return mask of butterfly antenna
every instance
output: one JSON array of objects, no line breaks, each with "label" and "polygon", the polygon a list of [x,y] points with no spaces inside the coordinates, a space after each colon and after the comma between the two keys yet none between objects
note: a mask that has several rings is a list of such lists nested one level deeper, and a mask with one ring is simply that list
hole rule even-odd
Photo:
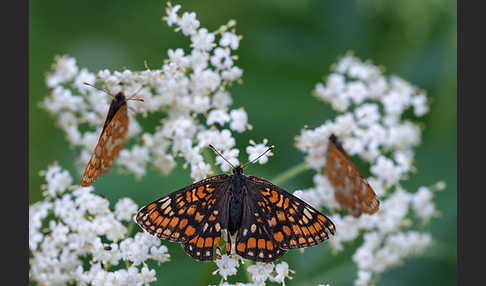
[{"label": "butterfly antenna", "polygon": [[244,169],[249,165],[253,164],[255,162],[267,153],[275,148],[275,146],[273,145],[271,146],[264,152],[255,159],[249,162],[248,162],[241,167]]},{"label": "butterfly antenna", "polygon": [[133,94],[126,99],[129,100],[136,100],[144,102],[144,99],[140,97],[136,97],[137,93],[139,93],[146,85],[147,84],[142,84],[140,88]]},{"label": "butterfly antenna", "polygon": [[108,90],[102,89],[101,89],[87,82],[83,82],[83,84],[87,85],[94,88],[98,90],[106,93],[112,97],[113,99],[114,97],[114,95],[107,91]]},{"label": "butterfly antenna", "polygon": [[217,150],[213,145],[209,144],[209,147],[218,155],[222,158],[233,168],[235,168],[233,164],[232,164]]}]

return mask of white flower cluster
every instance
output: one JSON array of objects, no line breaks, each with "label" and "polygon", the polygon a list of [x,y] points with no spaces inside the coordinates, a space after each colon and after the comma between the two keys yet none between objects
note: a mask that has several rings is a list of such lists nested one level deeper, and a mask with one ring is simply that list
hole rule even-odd
[{"label": "white flower cluster", "polygon": [[[306,161],[317,172],[314,176],[315,187],[293,193],[316,207],[324,207],[333,214],[329,216],[336,226],[337,231],[330,241],[333,248],[337,251],[343,250],[343,243],[353,241],[364,233],[365,242],[360,246],[353,257],[358,267],[358,277],[354,285],[367,285],[373,281],[373,275],[397,265],[403,258],[412,254],[421,253],[431,242],[430,234],[416,232],[410,229],[413,225],[413,218],[424,223],[437,214],[432,191],[444,188],[443,183],[432,188],[422,187],[416,192],[408,192],[401,187],[400,182],[406,178],[413,169],[414,148],[421,142],[421,128],[404,114],[409,108],[414,110],[408,117],[420,117],[426,114],[428,110],[427,99],[424,93],[397,76],[386,78],[378,67],[347,54],[334,67],[334,72],[328,76],[326,82],[317,84],[314,93],[319,99],[330,103],[335,110],[341,113],[333,121],[329,120],[315,129],[304,129],[296,139],[296,146],[307,154]],[[334,190],[325,173],[326,158],[329,136],[333,133],[342,141],[344,149],[352,156],[357,157],[367,163],[372,176],[368,177],[368,181],[380,199],[380,210],[372,215],[364,214],[359,218],[339,214],[339,206],[334,197]]]},{"label": "white flower cluster", "polygon": [[31,252],[30,261],[30,277],[41,285],[64,285],[74,283],[78,285],[140,285],[155,281],[155,270],[148,268],[144,262],[150,259],[160,262],[166,262],[169,258],[167,247],[161,244],[160,240],[148,234],[139,232],[133,237],[129,237],[128,228],[136,226],[132,219],[138,207],[131,199],[125,198],[120,199],[114,206],[114,211],[110,210],[109,203],[106,199],[93,193],[93,187],[84,187],[69,185],[72,179],[70,174],[57,165],[51,165],[47,171],[41,172],[47,182],[44,193],[44,200],[32,204],[29,208],[29,248]]},{"label": "white flower cluster", "polygon": [[215,261],[218,268],[213,274],[219,273],[222,278],[223,283],[219,285],[223,285],[229,286],[236,285],[241,286],[245,285],[250,286],[264,285],[267,280],[278,283],[285,286],[285,278],[292,279],[289,274],[295,272],[290,269],[288,264],[284,261],[276,265],[273,263],[262,263],[258,262],[255,264],[248,266],[247,271],[251,277],[252,282],[248,283],[235,282],[237,284],[231,284],[225,281],[228,276],[236,275],[239,264],[239,259],[243,259],[241,257],[234,255],[236,256],[221,255],[223,256]]},{"label": "white flower cluster", "polygon": [[[129,101],[129,110],[134,109],[145,117],[152,114],[159,116],[163,114],[159,125],[149,131],[143,129],[134,112],[129,112],[129,126],[128,137],[132,139],[120,153],[116,163],[123,171],[142,177],[150,164],[166,175],[176,166],[176,157],[182,157],[191,168],[191,175],[195,181],[206,177],[212,169],[202,156],[206,147],[211,144],[223,153],[232,163],[237,164],[239,151],[235,147],[235,141],[231,132],[241,133],[250,128],[246,111],[242,108],[230,109],[232,99],[226,88],[236,81],[240,81],[243,71],[233,63],[238,57],[232,53],[238,49],[241,37],[234,32],[235,21],[231,21],[213,33],[201,27],[194,12],[179,14],[180,5],[173,6],[169,3],[166,10],[167,16],[163,18],[169,26],[174,26],[191,40],[190,50],[177,49],[168,51],[168,58],[159,69],[148,69],[141,71],[124,70],[120,71],[101,70],[96,73],[90,73],[87,69],[78,67],[75,59],[67,56],[57,56],[51,72],[47,74],[46,84],[52,90],[40,105],[55,117],[58,125],[64,132],[70,144],[78,148],[80,154],[78,162],[81,168],[87,163],[101,132],[111,98],[105,93],[84,84],[99,85],[112,95],[123,90],[128,97],[137,92],[137,96],[143,98],[145,103]],[[230,168],[226,163],[218,160],[222,170],[226,171]]]}]

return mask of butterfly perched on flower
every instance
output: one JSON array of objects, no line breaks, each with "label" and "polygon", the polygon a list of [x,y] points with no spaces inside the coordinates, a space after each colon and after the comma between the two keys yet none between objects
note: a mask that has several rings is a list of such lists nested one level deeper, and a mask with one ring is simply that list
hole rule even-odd
[{"label": "butterfly perched on flower", "polygon": [[332,133],[329,138],[326,167],[328,177],[335,190],[335,199],[345,211],[355,217],[359,217],[363,213],[372,214],[378,211],[379,207],[379,201],[374,191],[367,181],[362,175],[342,146],[337,137]]},{"label": "butterfly perched on flower", "polygon": [[[262,262],[271,262],[281,257],[290,249],[300,248],[313,246],[329,238],[329,233],[334,234],[335,227],[331,220],[310,205],[263,178],[243,174],[244,166],[233,166],[228,162],[233,167],[232,174],[221,174],[207,178],[173,192],[141,208],[135,218],[136,222],[146,231],[162,239],[181,243],[186,253],[197,260],[204,261],[213,260],[213,249],[218,253],[221,236],[224,235],[226,254],[234,252],[245,259]],[[272,146],[253,162],[272,149]],[[213,150],[221,156],[219,152],[210,145]]]},{"label": "butterfly perched on flower", "polygon": [[143,99],[135,96],[138,91],[129,97],[126,97],[123,91],[119,91],[116,95],[112,95],[113,98],[110,104],[109,110],[99,139],[95,148],[85,169],[82,179],[81,186],[89,186],[102,174],[107,173],[111,168],[120,151],[122,150],[127,139],[127,135],[129,120],[127,112],[127,100],[136,100],[143,101]]}]

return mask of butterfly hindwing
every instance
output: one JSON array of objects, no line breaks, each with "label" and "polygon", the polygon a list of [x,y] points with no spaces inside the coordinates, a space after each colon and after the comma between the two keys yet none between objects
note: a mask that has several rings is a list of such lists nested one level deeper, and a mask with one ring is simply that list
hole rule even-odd
[{"label": "butterfly hindwing", "polygon": [[136,216],[137,223],[145,230],[151,234],[163,239],[181,243],[184,249],[189,255],[198,260],[212,260],[213,256],[213,246],[218,246],[221,235],[221,230],[226,228],[225,222],[227,221],[224,209],[227,202],[227,194],[226,190],[229,183],[229,176],[225,175],[218,175],[195,183],[161,198],[149,204],[141,209]]},{"label": "butterfly hindwing", "polygon": [[258,207],[254,205],[253,196],[250,194],[245,197],[245,199],[241,227],[237,234],[235,245],[236,253],[242,257],[250,260],[262,262],[268,262],[276,260],[285,254],[286,250],[282,249],[272,236],[271,230],[268,226],[265,217],[266,219],[267,214],[261,211]]},{"label": "butterfly hindwing", "polygon": [[[129,122],[127,112],[127,104],[123,103],[120,107],[113,111],[113,103],[112,103],[100,137],[82,176],[82,186],[89,186],[102,174],[107,173],[111,168],[116,158],[123,147],[127,139],[126,137],[128,130],[128,124]],[[112,116],[111,113],[115,113]]]},{"label": "butterfly hindwing", "polygon": [[324,215],[302,200],[296,197],[275,185],[261,178],[249,175],[247,185],[249,197],[257,207],[258,211],[275,244],[282,249],[290,249],[307,247],[312,246],[329,238],[328,232],[334,234],[335,228],[334,224]]},{"label": "butterfly hindwing", "polygon": [[362,213],[373,214],[379,209],[379,200],[375,193],[365,178],[361,174],[358,169],[354,164],[351,159],[335,136],[331,135],[329,139],[326,167],[329,180],[334,187],[336,200],[346,212],[358,218]]}]

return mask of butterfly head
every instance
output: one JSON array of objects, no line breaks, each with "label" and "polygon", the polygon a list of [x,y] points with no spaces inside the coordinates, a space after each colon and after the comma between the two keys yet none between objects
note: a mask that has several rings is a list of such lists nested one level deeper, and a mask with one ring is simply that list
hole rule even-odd
[{"label": "butterfly head", "polygon": [[243,175],[243,167],[242,169],[241,164],[240,166],[239,164],[235,166],[232,171],[234,175]]},{"label": "butterfly head", "polygon": [[124,92],[122,91],[118,93],[114,96],[113,100],[115,101],[115,102],[120,104],[121,103],[125,102],[126,98]]},{"label": "butterfly head", "polygon": [[329,138],[329,139],[331,143],[336,144],[338,140],[336,136],[332,133]]}]

